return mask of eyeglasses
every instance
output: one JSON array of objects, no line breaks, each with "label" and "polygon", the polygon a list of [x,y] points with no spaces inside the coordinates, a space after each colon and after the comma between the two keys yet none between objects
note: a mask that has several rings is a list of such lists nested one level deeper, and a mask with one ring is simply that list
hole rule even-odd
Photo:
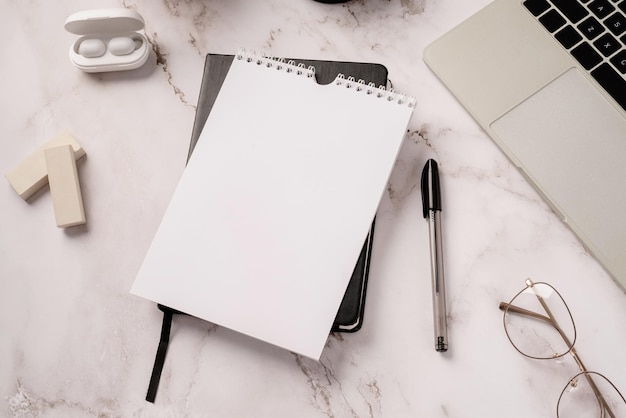
[{"label": "eyeglasses", "polygon": [[602,374],[590,371],[585,367],[574,347],[576,336],[576,329],[569,308],[557,290],[547,283],[536,282],[527,279],[525,288],[518,293],[509,303],[501,302],[499,308],[504,312],[503,321],[506,334],[515,349],[526,357],[537,359],[552,359],[562,357],[570,353],[581,371],[570,380],[562,391],[557,404],[557,418],[575,417],[606,418],[626,417],[626,400],[616,387]]}]

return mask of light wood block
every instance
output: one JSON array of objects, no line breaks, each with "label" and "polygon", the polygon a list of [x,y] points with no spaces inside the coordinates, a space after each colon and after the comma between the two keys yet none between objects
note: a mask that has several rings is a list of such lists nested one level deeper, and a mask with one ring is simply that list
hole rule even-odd
[{"label": "light wood block", "polygon": [[46,148],[44,152],[48,178],[53,204],[56,222],[58,227],[67,227],[84,224],[86,221],[77,170],[74,152],[71,145],[64,145],[51,148]]},{"label": "light wood block", "polygon": [[63,145],[71,145],[75,160],[79,159],[85,155],[85,151],[71,135],[67,131],[63,131],[53,139],[44,144],[37,150],[23,160],[5,175],[11,185],[22,199],[26,200],[48,183],[47,169],[44,154],[45,149]]}]

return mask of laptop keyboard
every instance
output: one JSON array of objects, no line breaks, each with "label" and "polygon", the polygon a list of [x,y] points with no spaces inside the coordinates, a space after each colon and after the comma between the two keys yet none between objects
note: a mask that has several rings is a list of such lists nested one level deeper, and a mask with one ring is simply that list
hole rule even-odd
[{"label": "laptop keyboard", "polygon": [[626,0],[526,0],[522,3],[554,37],[591,75],[616,101],[626,111]]}]

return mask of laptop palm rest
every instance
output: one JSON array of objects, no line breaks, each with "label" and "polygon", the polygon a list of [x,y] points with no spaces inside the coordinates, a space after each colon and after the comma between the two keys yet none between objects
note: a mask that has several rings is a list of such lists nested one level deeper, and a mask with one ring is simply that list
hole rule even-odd
[{"label": "laptop palm rest", "polygon": [[[626,223],[623,218],[626,213],[626,200],[623,193],[614,193],[624,187],[624,179],[618,175],[625,163],[626,153],[626,138],[622,137],[626,129],[626,121],[577,69],[572,68],[491,124],[491,128],[502,148],[536,187],[543,197],[580,237],[595,256],[608,264],[610,270],[622,279],[626,277]],[[598,186],[598,178],[607,179]]]}]

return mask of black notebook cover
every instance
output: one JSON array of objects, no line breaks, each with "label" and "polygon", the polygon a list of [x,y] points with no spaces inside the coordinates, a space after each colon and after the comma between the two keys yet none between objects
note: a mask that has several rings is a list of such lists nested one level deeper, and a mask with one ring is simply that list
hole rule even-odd
[{"label": "black notebook cover", "polygon": [[[356,332],[362,325],[374,230],[374,222],[373,222],[361,252],[332,328],[336,332]],[[188,157],[191,155],[233,60],[234,55],[207,54],[204,71],[192,134]],[[357,80],[361,79],[368,83],[373,83],[378,86],[387,84],[387,70],[382,64],[342,62],[292,59],[295,63],[314,67],[316,80],[320,84],[328,84],[334,81],[339,73],[353,77]]]}]

